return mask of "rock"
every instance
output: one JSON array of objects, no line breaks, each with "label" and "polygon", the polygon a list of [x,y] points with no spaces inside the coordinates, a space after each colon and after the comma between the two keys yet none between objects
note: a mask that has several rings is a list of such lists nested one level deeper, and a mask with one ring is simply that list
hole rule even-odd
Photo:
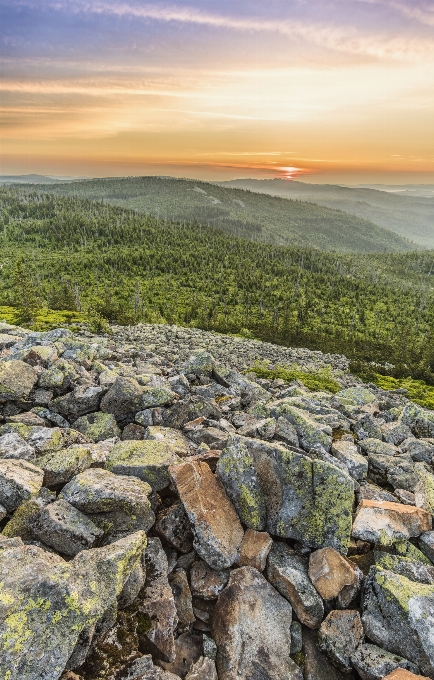
[{"label": "rock", "polygon": [[92,550],[84,550],[68,563],[58,556],[47,552],[35,546],[12,546],[0,553],[0,570],[2,574],[2,618],[0,624],[0,668],[10,671],[7,680],[36,680],[41,677],[41,669],[44,668],[44,680],[57,680],[64,669],[77,643],[80,633],[99,619],[113,605],[131,571],[136,564],[146,543],[146,537],[141,531],[109,546]]},{"label": "rock", "polygon": [[49,408],[53,411],[59,413],[71,422],[76,420],[81,416],[98,410],[100,401],[105,391],[100,386],[86,385],[79,385],[73,391],[55,399],[49,404]]},{"label": "rock", "polygon": [[187,429],[183,430],[188,434],[190,439],[198,445],[205,444],[211,448],[217,450],[223,450],[228,442],[228,433],[225,431],[215,427],[204,427],[201,423],[198,426],[188,430]]},{"label": "rock", "polygon": [[331,428],[322,425],[311,417],[309,413],[296,407],[287,399],[283,399],[268,406],[270,415],[277,420],[281,417],[285,418],[296,430],[300,446],[307,451],[313,448],[320,448],[328,452],[332,443]]},{"label": "rock", "polygon": [[94,442],[102,441],[112,437],[120,437],[120,430],[117,425],[116,420],[112,414],[105,413],[98,411],[78,418],[73,424],[74,429],[75,429],[83,434],[90,440]]},{"label": "rock", "polygon": [[432,515],[434,515],[434,475],[429,467],[424,463],[415,463],[415,472],[418,480],[415,489],[415,500],[416,506],[424,509]]},{"label": "rock", "polygon": [[65,449],[44,455],[36,460],[36,464],[44,471],[44,485],[48,487],[55,487],[69,482],[71,479],[91,466],[93,461],[90,447],[82,445],[73,445]]},{"label": "rock", "polygon": [[428,531],[423,533],[419,537],[419,543],[420,549],[425,556],[434,564],[434,531]]},{"label": "rock", "polygon": [[158,538],[150,538],[145,554],[146,578],[142,601],[137,615],[138,623],[137,631],[139,636],[140,650],[145,653],[151,653],[153,657],[168,662],[174,661],[176,653],[173,633],[178,621],[173,594],[168,581],[168,566],[166,556]]},{"label": "rock", "polygon": [[354,667],[360,676],[362,680],[383,680],[384,677],[395,669],[400,668],[415,672],[418,670],[411,662],[399,656],[395,655],[380,648],[375,645],[366,643],[359,646],[352,656],[351,660]]},{"label": "rock", "polygon": [[21,358],[22,360],[32,366],[43,366],[47,368],[53,364],[58,358],[58,356],[56,348],[50,345],[35,345],[27,349]]},{"label": "rock", "polygon": [[176,678],[184,678],[186,674],[197,661],[199,660],[203,653],[202,640],[201,636],[185,632],[180,635],[175,641],[175,658],[173,662],[160,662],[161,665],[167,672],[174,673]]},{"label": "rock", "polygon": [[76,377],[77,377],[76,368],[72,363],[63,359],[60,359],[47,370],[40,374],[38,381],[39,387],[48,390],[54,390],[63,392],[69,388]]},{"label": "rock", "polygon": [[299,439],[295,427],[284,417],[282,416],[277,419],[275,431],[275,438],[289,445],[293,446],[297,448],[300,446]]},{"label": "rock", "polygon": [[176,467],[182,460],[170,450],[167,444],[155,441],[124,441],[115,445],[107,458],[106,468],[115,474],[134,476],[150,484],[153,491],[159,491],[170,485],[169,466]]},{"label": "rock", "polygon": [[182,373],[186,375],[190,374],[201,375],[211,375],[214,369],[216,363],[215,360],[211,354],[205,350],[202,350],[190,356],[188,360],[182,365]]},{"label": "rock", "polygon": [[322,653],[318,645],[316,632],[307,628],[303,628],[303,649],[305,657],[304,670],[304,680],[348,680],[356,677],[352,674],[344,673],[340,671],[328,661],[327,657]]},{"label": "rock", "polygon": [[70,428],[51,427],[33,426],[27,426],[20,424],[12,424],[7,424],[0,428],[0,434],[3,434],[15,432],[34,448],[37,456],[41,456],[48,453],[53,453],[74,444],[88,443],[86,437],[80,433]]},{"label": "rock", "polygon": [[324,609],[322,600],[315,589],[308,575],[308,563],[306,559],[296,554],[285,543],[274,543],[268,556],[267,579],[291,604],[300,622],[310,628],[318,629],[324,616]]},{"label": "rock", "polygon": [[369,414],[365,414],[359,418],[352,428],[360,444],[364,440],[376,440],[378,441],[382,439],[382,432],[380,427],[374,418]]},{"label": "rock", "polygon": [[132,663],[126,671],[121,674],[119,680],[179,680],[179,677],[168,672],[153,664],[152,657],[151,655],[144,655]]},{"label": "rock", "polygon": [[216,599],[227,583],[229,578],[229,571],[224,569],[218,571],[213,569],[203,561],[194,561],[191,567],[190,575],[192,594],[205,600],[211,600]]},{"label": "rock", "polygon": [[122,419],[131,414],[144,409],[141,399],[144,389],[135,379],[131,378],[118,376],[112,385],[103,397],[100,404],[100,408],[102,412],[113,414],[117,420]]},{"label": "rock", "polygon": [[35,537],[32,530],[31,525],[34,519],[39,515],[42,508],[56,500],[56,494],[43,487],[42,487],[37,494],[33,494],[28,500],[23,502],[17,509],[9,521],[4,528],[1,536],[13,538],[14,537],[19,537],[24,540],[29,541],[33,541]]},{"label": "rock", "polygon": [[195,448],[192,442],[179,431],[172,428],[156,426],[146,428],[144,439],[162,442],[168,445],[171,451],[175,454],[181,457],[185,457],[190,455],[194,452]]},{"label": "rock", "polygon": [[178,619],[180,623],[186,626],[194,622],[195,618],[193,611],[192,598],[186,572],[182,569],[177,569],[169,575],[169,583],[171,587],[175,603]]},{"label": "rock", "polygon": [[58,552],[70,556],[75,556],[82,550],[90,548],[104,532],[82,513],[64,500],[59,500],[45,506],[31,522],[31,528],[34,535],[47,545],[53,548]]},{"label": "rock", "polygon": [[366,483],[361,486],[358,494],[360,501],[365,500],[385,501],[392,502],[396,502],[396,499],[394,495],[378,486],[372,484]]},{"label": "rock", "polygon": [[144,427],[135,423],[128,423],[123,429],[121,437],[122,441],[137,440],[142,440],[146,438],[145,435],[146,431]]},{"label": "rock", "polygon": [[430,584],[434,584],[434,566],[432,567],[420,562],[418,562],[413,559],[383,552],[375,551],[374,558],[376,566],[383,569],[392,571],[397,574],[404,576],[415,582]]},{"label": "rock", "polygon": [[42,486],[44,474],[40,468],[25,460],[0,459],[0,502],[6,509],[10,513],[17,509],[21,503],[29,498],[33,494],[37,493]]},{"label": "rock", "polygon": [[298,654],[302,651],[303,646],[302,633],[303,629],[301,624],[297,621],[293,620],[291,624],[291,642],[290,653],[291,655]]},{"label": "rock", "polygon": [[158,517],[155,526],[155,532],[173,547],[183,553],[189,553],[193,547],[193,534],[189,519],[181,503],[176,503],[163,511]]},{"label": "rock", "polygon": [[205,463],[188,462],[170,467],[170,474],[192,525],[195,537],[194,546],[199,555],[213,568],[217,570],[231,566],[237,558],[244,533],[234,508],[226,494],[223,487]]},{"label": "rock", "polygon": [[127,532],[131,533],[139,530],[148,531],[154,523],[155,517],[148,498],[152,490],[148,484],[133,476],[115,475],[106,470],[100,469],[89,469],[74,477],[63,489],[59,496],[86,515],[111,538]]},{"label": "rock", "polygon": [[10,432],[0,436],[0,457],[7,459],[14,459],[33,460],[35,457],[35,449],[31,446],[15,432]]},{"label": "rock", "polygon": [[241,544],[239,556],[236,563],[240,566],[247,566],[255,568],[259,571],[264,571],[267,563],[267,557],[272,546],[273,542],[270,536],[267,532],[258,532],[248,528],[245,533]]},{"label": "rock", "polygon": [[237,435],[229,438],[227,446],[223,451],[217,464],[216,472],[236,510],[241,520],[249,529],[260,530],[265,528],[266,522],[266,510],[265,501],[258,474],[255,468],[249,445],[252,440]]},{"label": "rock", "polygon": [[373,403],[376,399],[376,395],[372,391],[365,387],[352,387],[343,390],[335,394],[334,398],[344,405],[363,406]]},{"label": "rock", "polygon": [[400,448],[403,453],[409,453],[413,461],[418,462],[423,462],[431,464],[434,459],[434,445],[426,441],[416,439],[412,437],[407,439],[401,443]]},{"label": "rock", "polygon": [[237,680],[241,678],[263,678],[267,680],[302,680],[302,673],[289,656],[291,641],[290,630],[292,615],[291,606],[265,579],[258,571],[250,567],[242,567],[232,572],[228,585],[219,596],[212,622],[212,633],[218,648],[216,663],[219,680]]},{"label": "rock", "polygon": [[22,412],[16,415],[7,417],[7,422],[16,423],[21,423],[25,425],[32,426],[45,426],[45,420],[36,413],[32,411],[28,411],[26,412]]},{"label": "rock", "polygon": [[166,411],[164,418],[164,425],[168,427],[177,428],[181,428],[187,423],[194,420],[199,417],[209,418],[217,421],[222,417],[222,413],[218,407],[214,399],[207,399],[203,397],[193,395],[179,401]]},{"label": "rock", "polygon": [[365,585],[362,607],[363,611],[362,619],[366,636],[374,643],[392,653],[402,655],[417,666],[424,673],[429,676],[434,675],[434,650],[431,633],[434,629],[434,585],[416,583],[405,577],[377,567],[372,567]]},{"label": "rock", "polygon": [[368,463],[367,459],[358,453],[356,445],[348,441],[338,440],[333,443],[331,447],[331,452],[337,459],[345,464],[351,477],[360,482],[366,479],[368,471]]},{"label": "rock", "polygon": [[351,660],[352,655],[356,652],[358,646],[363,642],[364,636],[363,628],[359,613],[351,610],[335,610],[330,612],[321,625],[318,635],[319,647],[326,655],[333,665],[344,672],[350,672],[352,667]]},{"label": "rock", "polygon": [[352,536],[357,539],[365,540],[374,543],[385,545],[390,545],[397,540],[407,540],[412,537],[417,537],[422,533],[431,529],[431,516],[427,511],[413,506],[408,506],[397,503],[393,503],[378,501],[363,500],[359,505],[352,529]]},{"label": "rock", "polygon": [[416,675],[411,672],[399,668],[395,670],[384,678],[384,680],[428,680],[430,679],[423,676]]},{"label": "rock", "polygon": [[382,435],[384,441],[398,446],[405,440],[411,436],[411,431],[409,427],[402,423],[398,423],[392,422],[384,424],[381,428]]},{"label": "rock", "polygon": [[22,361],[16,360],[0,362],[0,401],[13,401],[27,398],[34,386],[37,380],[37,374],[33,368]]},{"label": "rock", "polygon": [[145,583],[145,573],[141,561],[139,561],[129,575],[118,598],[118,604],[120,609],[125,609],[131,606],[139,594]]},{"label": "rock", "polygon": [[309,576],[315,588],[324,600],[331,600],[339,597],[341,608],[347,608],[356,595],[361,585],[363,575],[357,567],[332,548],[324,548],[311,553],[309,560]]},{"label": "rock", "polygon": [[201,657],[192,667],[185,677],[186,677],[186,680],[218,680],[217,672],[214,661],[206,657]]}]

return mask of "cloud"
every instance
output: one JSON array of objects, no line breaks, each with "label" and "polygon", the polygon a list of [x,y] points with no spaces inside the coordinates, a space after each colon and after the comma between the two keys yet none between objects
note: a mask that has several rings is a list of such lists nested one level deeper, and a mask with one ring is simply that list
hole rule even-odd
[{"label": "cloud", "polygon": [[395,10],[407,18],[413,19],[424,25],[434,26],[434,6],[422,0],[416,6],[414,2],[408,3],[404,1],[396,0],[356,0],[362,3],[388,7],[389,8]]}]

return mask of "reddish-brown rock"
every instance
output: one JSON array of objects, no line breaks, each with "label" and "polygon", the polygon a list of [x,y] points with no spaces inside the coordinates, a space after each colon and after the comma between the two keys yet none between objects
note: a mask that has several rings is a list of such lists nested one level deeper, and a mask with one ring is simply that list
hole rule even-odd
[{"label": "reddish-brown rock", "polygon": [[339,553],[332,548],[324,548],[311,553],[309,561],[309,576],[316,589],[324,600],[329,600],[341,596],[343,606],[347,606],[356,595],[363,575],[357,567]]},{"label": "reddish-brown rock", "polygon": [[253,567],[262,572],[265,568],[268,554],[272,546],[273,542],[270,536],[267,532],[258,532],[252,529],[247,529],[241,544],[240,553],[237,564],[241,566],[248,566]]},{"label": "reddish-brown rock", "polygon": [[411,672],[407,670],[401,669],[396,669],[391,673],[383,678],[383,680],[431,680],[425,676],[416,675]]},{"label": "reddish-brown rock", "polygon": [[206,463],[186,462],[182,464],[170,467],[169,471],[188,516],[193,527],[195,537],[194,546],[197,552],[212,568],[217,570],[229,567],[236,561],[244,532],[234,507],[227,495],[223,486],[210,469]]},{"label": "reddish-brown rock", "polygon": [[356,517],[353,524],[352,533],[353,538],[360,539],[376,543],[390,544],[397,540],[407,540],[431,529],[432,519],[430,513],[418,507],[384,501],[362,500],[358,508]]}]

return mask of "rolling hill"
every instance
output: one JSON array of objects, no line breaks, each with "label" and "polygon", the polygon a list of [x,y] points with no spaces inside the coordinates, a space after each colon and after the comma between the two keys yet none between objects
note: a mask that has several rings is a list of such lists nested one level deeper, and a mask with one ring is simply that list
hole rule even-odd
[{"label": "rolling hill", "polygon": [[[41,190],[61,195],[100,200],[121,207],[130,208],[154,216],[180,222],[197,223],[217,227],[231,234],[277,245],[303,246],[343,252],[406,252],[417,249],[414,244],[393,232],[380,227],[365,219],[331,208],[319,206],[309,202],[278,197],[191,180],[154,177],[128,177],[85,180],[44,186]],[[36,190],[34,186],[27,190]]]}]

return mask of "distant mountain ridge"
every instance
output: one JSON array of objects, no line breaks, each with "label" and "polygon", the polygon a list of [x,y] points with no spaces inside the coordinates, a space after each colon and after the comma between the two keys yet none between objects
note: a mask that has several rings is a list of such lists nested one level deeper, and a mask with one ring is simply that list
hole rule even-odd
[{"label": "distant mountain ridge", "polygon": [[280,197],[313,202],[319,205],[344,211],[370,221],[379,226],[394,232],[425,248],[434,248],[434,184],[432,188],[433,192],[431,198],[425,184],[424,195],[411,196],[410,191],[411,185],[388,187],[388,191],[380,189],[380,186],[371,188],[313,184],[296,181],[289,181],[276,178],[269,180],[244,179],[220,182],[219,186],[238,188]]},{"label": "distant mountain ridge", "polygon": [[104,201],[110,204],[177,221],[204,224],[222,229],[231,234],[278,245],[304,246],[343,252],[406,252],[417,249],[410,241],[365,219],[334,209],[303,201],[271,196],[261,193],[192,180],[150,176],[140,177],[107,178],[45,185],[40,190],[56,194]]}]

